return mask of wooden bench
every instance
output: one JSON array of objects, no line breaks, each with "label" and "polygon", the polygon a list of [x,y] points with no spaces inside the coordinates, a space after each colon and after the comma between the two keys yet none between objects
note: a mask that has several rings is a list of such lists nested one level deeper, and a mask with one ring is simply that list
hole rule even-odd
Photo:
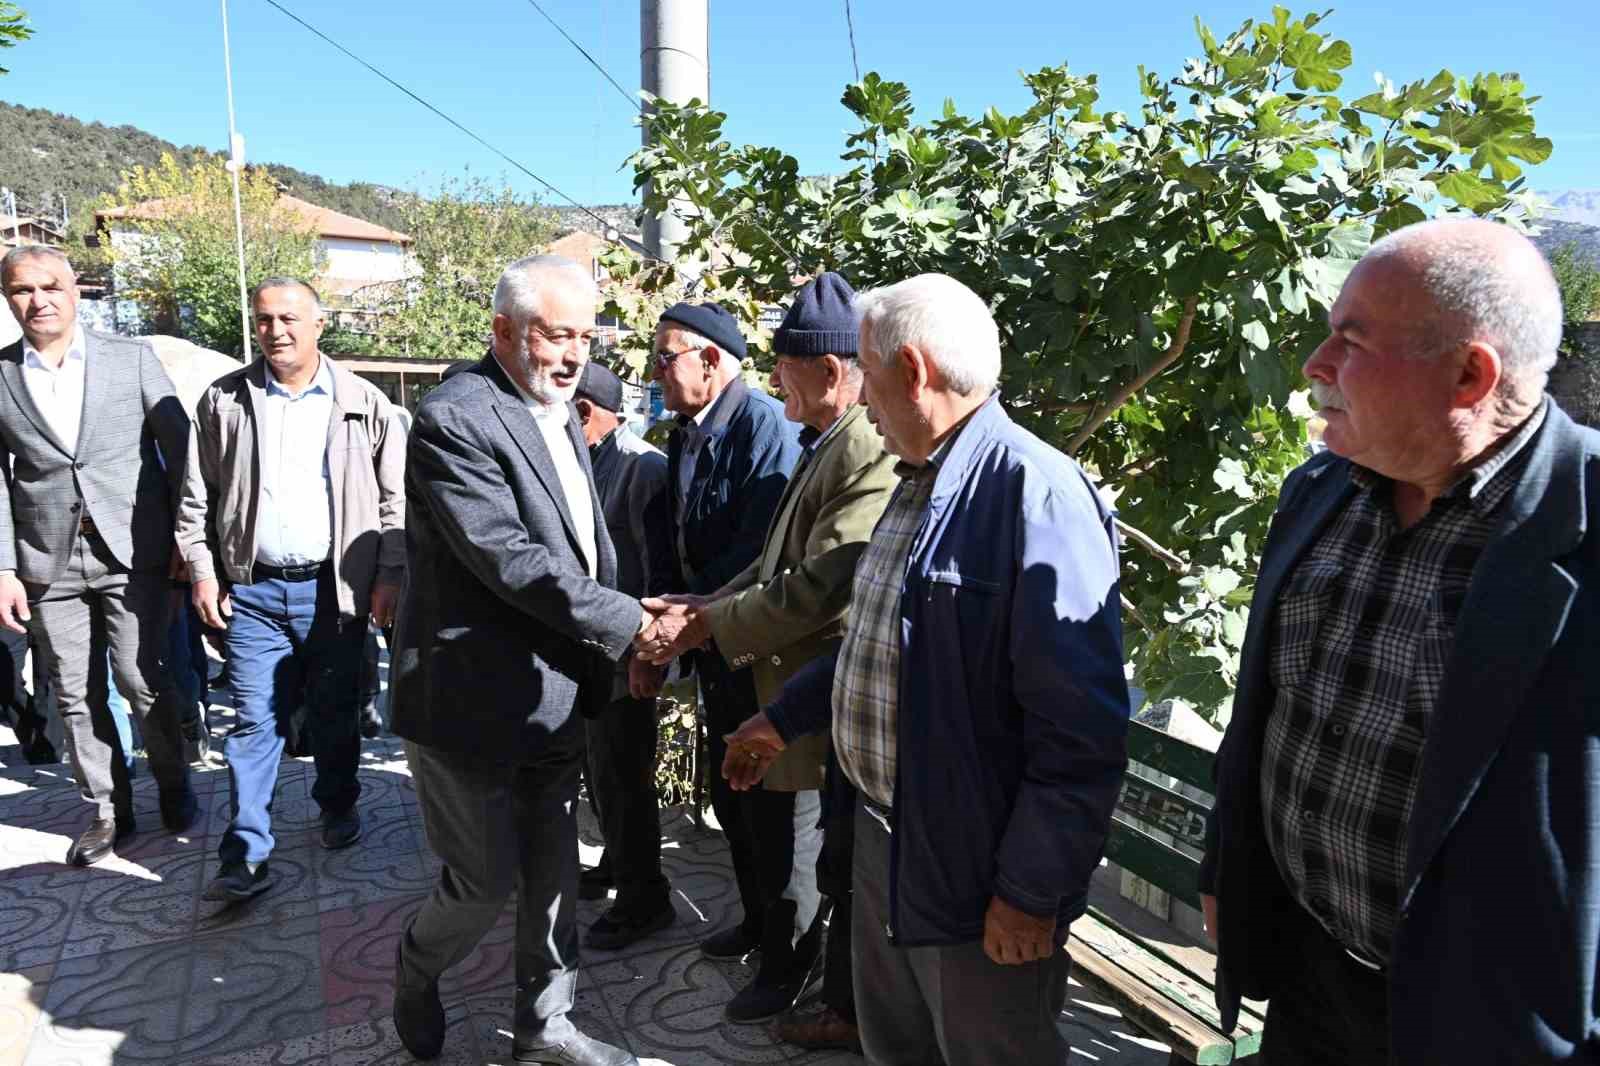
[{"label": "wooden bench", "polygon": [[[1214,1000],[1215,956],[1209,945],[1183,933],[1122,896],[1104,867],[1091,889],[1089,912],[1072,925],[1068,946],[1077,979],[1120,1010],[1128,1021],[1171,1048],[1171,1063],[1227,1064],[1252,1056],[1259,1050],[1264,1006],[1246,1003],[1233,1034],[1223,1034]],[[1135,773],[1131,764],[1116,807],[1105,858],[1177,900],[1199,909],[1198,859],[1174,844],[1203,849],[1208,804]],[[1130,761],[1202,790],[1210,790],[1213,753],[1139,723],[1130,724],[1129,747]]]}]

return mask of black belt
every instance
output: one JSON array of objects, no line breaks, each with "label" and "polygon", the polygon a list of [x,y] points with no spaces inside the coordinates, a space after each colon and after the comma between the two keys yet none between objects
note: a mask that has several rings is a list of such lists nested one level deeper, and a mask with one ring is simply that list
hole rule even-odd
[{"label": "black belt", "polygon": [[252,570],[253,579],[265,578],[293,582],[302,582],[316,579],[326,570],[331,573],[331,559],[320,562],[296,566],[281,567],[259,562],[254,563]]}]

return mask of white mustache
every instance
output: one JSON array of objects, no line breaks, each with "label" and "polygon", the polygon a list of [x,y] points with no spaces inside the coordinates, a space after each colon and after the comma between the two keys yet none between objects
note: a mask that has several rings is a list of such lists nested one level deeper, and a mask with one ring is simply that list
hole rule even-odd
[{"label": "white mustache", "polygon": [[1319,408],[1345,410],[1347,406],[1345,398],[1341,390],[1334,385],[1312,381],[1311,386],[1311,394],[1312,398]]}]

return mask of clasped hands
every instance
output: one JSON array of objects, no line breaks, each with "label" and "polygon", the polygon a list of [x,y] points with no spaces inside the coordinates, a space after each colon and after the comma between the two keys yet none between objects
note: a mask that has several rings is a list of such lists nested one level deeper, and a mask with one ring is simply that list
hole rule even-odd
[{"label": "clasped hands", "polygon": [[643,598],[641,626],[634,639],[634,654],[628,665],[630,695],[636,698],[650,698],[660,693],[670,663],[683,653],[703,645],[709,640],[710,631],[702,610],[711,600],[707,597],[684,595]]}]

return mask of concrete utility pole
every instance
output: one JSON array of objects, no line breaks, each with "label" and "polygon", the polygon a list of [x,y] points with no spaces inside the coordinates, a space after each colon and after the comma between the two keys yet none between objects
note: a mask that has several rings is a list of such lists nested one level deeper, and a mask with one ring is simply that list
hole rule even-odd
[{"label": "concrete utility pole", "polygon": [[[641,32],[641,84],[645,91],[670,102],[681,104],[696,98],[709,104],[709,31],[708,0],[640,0]],[[644,242],[650,253],[670,262],[687,234],[687,226],[670,210],[663,218],[646,213],[643,228]]]}]

